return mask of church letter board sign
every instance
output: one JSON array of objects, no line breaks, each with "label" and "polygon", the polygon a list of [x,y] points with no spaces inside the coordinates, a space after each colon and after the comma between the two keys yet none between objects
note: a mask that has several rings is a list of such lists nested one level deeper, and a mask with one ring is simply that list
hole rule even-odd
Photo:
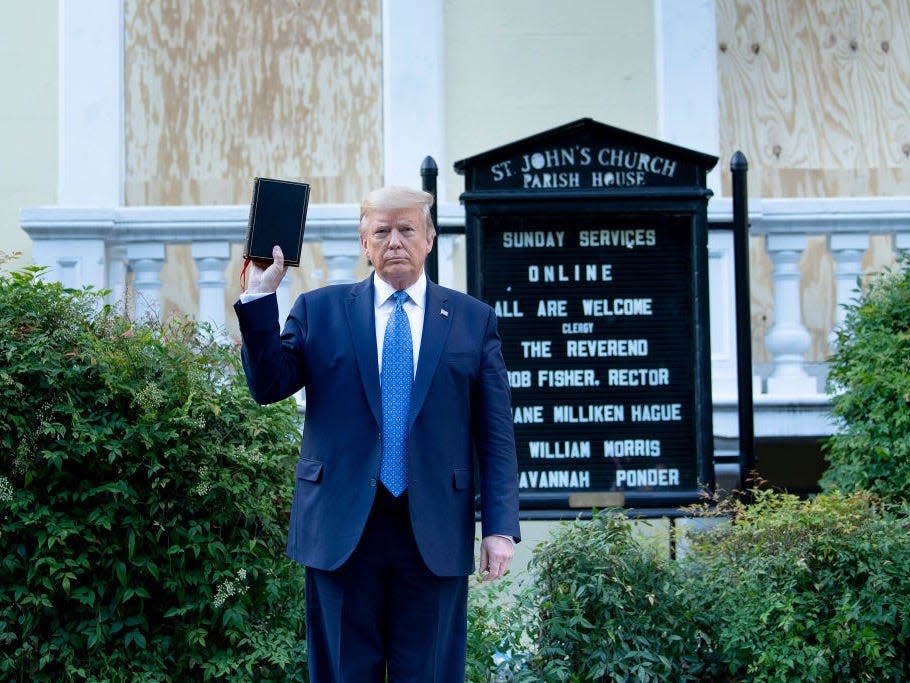
[{"label": "church letter board sign", "polygon": [[704,488],[714,488],[707,287],[707,173],[717,159],[584,119],[456,163],[456,170],[466,175],[465,207],[470,293],[488,302],[496,311],[510,383],[523,509],[557,509],[619,503],[631,508],[673,506],[696,501]]}]

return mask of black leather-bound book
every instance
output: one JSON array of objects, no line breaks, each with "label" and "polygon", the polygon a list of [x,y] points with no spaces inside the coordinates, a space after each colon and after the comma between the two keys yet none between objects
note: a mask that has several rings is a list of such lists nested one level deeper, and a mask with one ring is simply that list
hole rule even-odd
[{"label": "black leather-bound book", "polygon": [[299,267],[310,190],[310,186],[306,183],[264,178],[255,178],[244,257],[259,262],[272,263],[272,249],[275,244],[280,246],[284,255],[286,265]]}]

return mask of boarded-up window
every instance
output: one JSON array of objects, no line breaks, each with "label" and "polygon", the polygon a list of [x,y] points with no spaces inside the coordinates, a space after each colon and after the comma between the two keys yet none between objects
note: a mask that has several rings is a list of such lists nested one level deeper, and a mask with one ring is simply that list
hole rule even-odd
[{"label": "boarded-up window", "polygon": [[379,0],[316,0],[304,3],[288,0],[212,2],[208,0],[125,0],[125,38],[126,200],[129,205],[232,204],[248,203],[254,175],[305,179],[313,185],[313,202],[358,202],[366,191],[382,183],[381,16]]}]

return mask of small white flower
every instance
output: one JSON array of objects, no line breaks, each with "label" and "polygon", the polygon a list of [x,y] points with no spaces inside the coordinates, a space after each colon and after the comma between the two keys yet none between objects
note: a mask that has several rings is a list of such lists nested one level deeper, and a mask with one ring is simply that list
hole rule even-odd
[{"label": "small white flower", "polygon": [[220,584],[213,599],[213,603],[214,607],[218,608],[222,607],[228,598],[238,594],[243,595],[247,590],[246,582],[247,576],[246,568],[241,568],[236,572],[237,580],[227,579]]},{"label": "small white flower", "polygon": [[252,464],[259,464],[263,462],[263,456],[257,449],[253,448],[248,449],[245,445],[239,445],[234,452],[234,459],[237,461],[246,462]]},{"label": "small white flower", "polygon": [[13,496],[14,491],[13,487],[8,478],[4,476],[0,476],[0,501],[11,501]]},{"label": "small white flower", "polygon": [[193,488],[193,492],[200,496],[205,496],[211,491],[212,483],[208,475],[208,467],[204,465],[198,469],[199,481]]},{"label": "small white flower", "polygon": [[213,600],[214,607],[220,607],[223,605],[227,598],[234,595],[236,591],[234,583],[230,580],[225,580],[219,587]]},{"label": "small white flower", "polygon": [[133,404],[142,407],[147,412],[154,412],[164,401],[164,396],[158,385],[152,382],[148,382],[135,393]]}]

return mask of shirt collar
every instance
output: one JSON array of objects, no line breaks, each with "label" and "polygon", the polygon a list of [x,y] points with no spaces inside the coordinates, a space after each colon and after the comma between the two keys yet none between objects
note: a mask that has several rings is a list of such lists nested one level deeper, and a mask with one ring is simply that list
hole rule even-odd
[{"label": "shirt collar", "polygon": [[[426,271],[422,271],[416,282],[405,290],[412,301],[420,308],[424,308],[427,285]],[[374,287],[374,305],[378,307],[382,306],[396,290],[374,273],[373,281]]]}]

